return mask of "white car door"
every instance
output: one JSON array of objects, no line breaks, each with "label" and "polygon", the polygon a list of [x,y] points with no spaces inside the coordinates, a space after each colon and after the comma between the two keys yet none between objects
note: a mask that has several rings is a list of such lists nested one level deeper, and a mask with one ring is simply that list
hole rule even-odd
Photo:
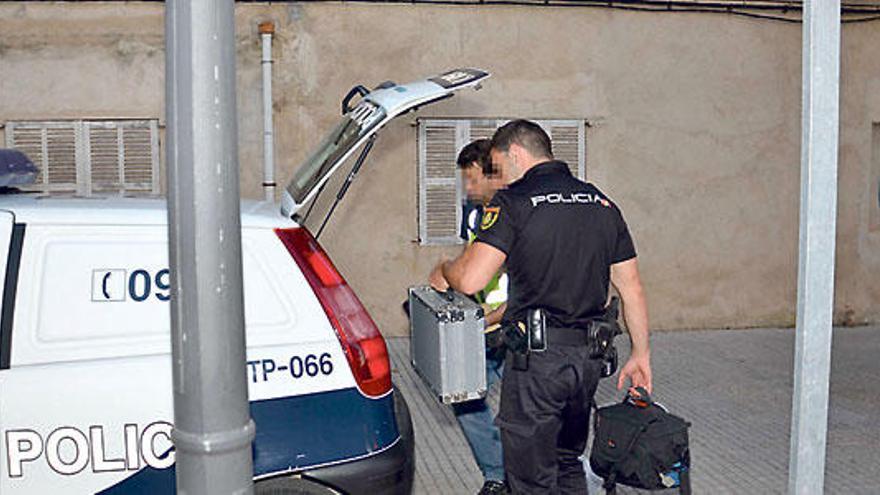
[{"label": "white car door", "polygon": [[[0,490],[4,493],[95,493],[107,488],[145,468],[165,469],[174,463],[171,439],[172,403],[167,314],[168,282],[166,248],[160,227],[41,225],[13,226],[9,251],[2,259],[9,260],[7,287],[16,282],[15,297],[4,296],[4,327],[13,351],[0,380],[0,415],[3,459],[0,463]],[[17,249],[21,253],[17,277],[12,274]],[[5,311],[14,303],[14,318]],[[23,243],[16,238],[19,231],[23,233]]]}]

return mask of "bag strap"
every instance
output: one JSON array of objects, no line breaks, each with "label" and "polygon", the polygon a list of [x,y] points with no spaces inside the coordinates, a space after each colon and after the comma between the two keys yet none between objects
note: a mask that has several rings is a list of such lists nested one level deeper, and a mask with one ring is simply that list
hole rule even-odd
[{"label": "bag strap", "polygon": [[626,403],[628,402],[638,407],[645,408],[650,407],[654,402],[647,390],[640,386],[634,388],[636,394],[633,394],[632,389],[628,390],[621,403]]}]

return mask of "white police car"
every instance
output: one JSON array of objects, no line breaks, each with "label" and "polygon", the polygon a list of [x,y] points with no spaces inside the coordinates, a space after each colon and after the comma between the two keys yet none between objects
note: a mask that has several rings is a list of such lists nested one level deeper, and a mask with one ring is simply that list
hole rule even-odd
[{"label": "white police car", "polygon": [[[169,324],[169,282],[165,201],[156,200],[76,198],[43,198],[19,194],[0,196],[0,453],[0,493],[174,493],[174,450],[170,440],[173,416]],[[350,154],[393,117],[481,82],[488,73],[464,68],[408,85],[385,84],[364,96],[298,172],[284,196],[282,213],[268,203],[244,202],[241,209],[247,362],[242,364],[248,380],[252,415],[257,427],[253,450],[256,493],[409,493],[414,476],[413,439],[410,418],[402,397],[393,389],[385,341],[365,309],[312,235],[292,219]]]}]

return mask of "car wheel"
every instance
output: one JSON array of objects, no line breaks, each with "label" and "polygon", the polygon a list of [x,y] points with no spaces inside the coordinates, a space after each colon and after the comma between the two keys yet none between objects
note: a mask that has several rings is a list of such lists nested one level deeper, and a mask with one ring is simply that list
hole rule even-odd
[{"label": "car wheel", "polygon": [[254,491],[255,495],[339,495],[343,493],[309,479],[298,475],[293,476],[286,476],[256,481],[254,484]]}]

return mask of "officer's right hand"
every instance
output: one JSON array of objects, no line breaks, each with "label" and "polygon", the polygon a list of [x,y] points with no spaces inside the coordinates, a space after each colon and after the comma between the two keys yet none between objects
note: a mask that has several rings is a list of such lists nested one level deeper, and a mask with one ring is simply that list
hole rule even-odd
[{"label": "officer's right hand", "polygon": [[629,378],[632,387],[644,387],[650,395],[652,392],[652,377],[650,361],[650,352],[631,355],[627,362],[620,371],[617,388],[621,390]]}]

